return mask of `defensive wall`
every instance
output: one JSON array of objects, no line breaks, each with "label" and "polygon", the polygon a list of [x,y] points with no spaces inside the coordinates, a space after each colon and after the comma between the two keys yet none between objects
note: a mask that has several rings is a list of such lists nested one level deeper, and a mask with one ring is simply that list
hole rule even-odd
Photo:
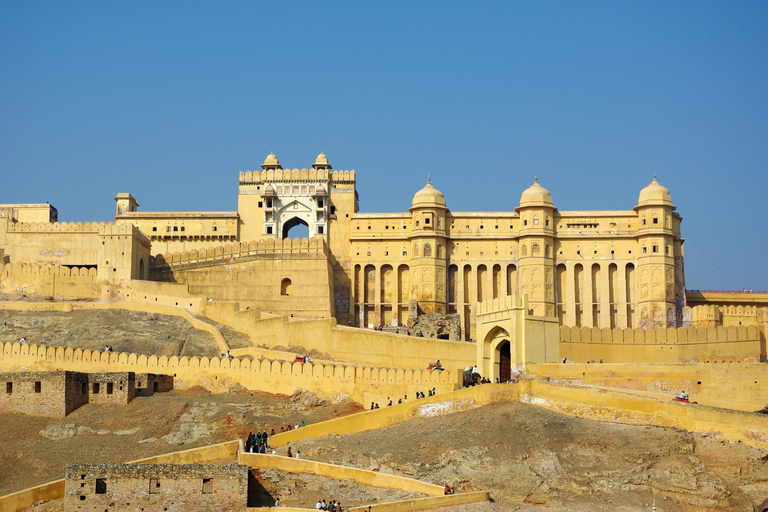
[{"label": "defensive wall", "polygon": [[98,279],[96,268],[78,267],[64,267],[44,264],[6,263],[0,269],[0,293],[9,294],[39,295],[54,298],[58,300],[93,298],[98,298],[101,294],[101,284]]},{"label": "defensive wall", "polygon": [[207,357],[172,357],[96,351],[29,344],[4,343],[0,360],[0,370],[6,371],[59,369],[86,372],[125,372],[165,374],[173,375],[175,387],[182,389],[200,385],[213,392],[225,392],[233,384],[238,383],[249,389],[289,395],[298,389],[310,391],[319,396],[336,398],[347,396],[360,403],[383,402],[386,396],[396,397],[406,395],[414,397],[416,392],[434,388],[441,393],[452,391],[458,386],[458,372],[417,370],[397,368],[377,368],[330,363],[296,363],[289,361]]},{"label": "defensive wall", "polygon": [[238,463],[261,469],[275,469],[291,473],[301,474],[306,473],[337,479],[345,479],[354,481],[364,485],[405,491],[424,494],[428,496],[437,496],[444,495],[444,487],[405,477],[338,465],[303,459],[298,459],[267,454],[240,453],[238,457]]},{"label": "defensive wall", "polygon": [[652,329],[616,329],[560,326],[560,356],[575,362],[595,362],[601,360],[606,363],[666,363],[759,361],[766,357],[766,324],[761,325],[705,327],[669,329],[660,328]]},{"label": "defensive wall", "polygon": [[725,409],[634,394],[615,389],[611,390],[585,386],[556,384],[542,381],[521,381],[515,384],[486,384],[463,389],[447,394],[430,397],[372,411],[367,411],[306,426],[270,437],[270,446],[281,447],[298,440],[336,434],[341,435],[377,429],[413,418],[428,418],[472,409],[493,403],[516,401],[535,405],[580,418],[636,425],[651,425],[678,428],[690,431],[713,433],[725,440],[744,443],[763,449],[768,448],[768,415]]},{"label": "defensive wall", "polygon": [[293,314],[305,318],[333,316],[333,270],[329,262],[329,252],[325,241],[319,237],[311,238],[261,239],[256,241],[221,245],[207,249],[194,250],[155,256],[151,261],[151,276],[153,280],[188,284],[190,292],[219,300],[237,300],[262,310],[287,315]]},{"label": "defensive wall", "polygon": [[768,385],[768,364],[760,363],[716,364],[636,364],[628,363],[612,364],[608,363],[600,364],[569,364],[533,364],[526,367],[526,379],[549,379],[550,382],[640,391],[652,396],[670,398],[683,390],[690,395],[691,399],[705,405],[752,412],[762,407],[768,399],[765,390]]}]

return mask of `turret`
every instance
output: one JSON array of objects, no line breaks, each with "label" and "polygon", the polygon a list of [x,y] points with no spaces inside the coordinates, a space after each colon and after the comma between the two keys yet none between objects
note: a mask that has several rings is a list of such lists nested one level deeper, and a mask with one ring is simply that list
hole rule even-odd
[{"label": "turret", "polygon": [[521,219],[518,239],[519,257],[519,294],[528,296],[529,309],[537,316],[555,316],[554,271],[554,213],[555,209],[550,192],[539,184],[536,175],[533,185],[522,193],[519,205],[516,209]]},{"label": "turret", "polygon": [[[654,173],[653,181],[641,190],[635,210],[639,219],[638,240],[639,248],[637,289],[634,290],[637,304],[635,313],[638,317],[637,326],[645,328],[654,327],[676,327],[680,320],[680,313],[684,300],[682,295],[684,286],[676,286],[675,258],[679,253],[681,270],[679,280],[682,281],[682,251],[678,228],[680,217],[673,212],[676,208],[673,204],[669,190],[658,182]],[[678,298],[682,299],[678,308]]]},{"label": "turret", "polygon": [[419,306],[425,314],[439,313],[443,314],[447,312],[446,294],[447,284],[446,216],[448,212],[444,195],[432,186],[428,176],[427,184],[415,194],[410,209],[412,220],[412,230],[410,236],[411,248],[411,262],[414,290],[417,290],[415,298],[419,301]]}]

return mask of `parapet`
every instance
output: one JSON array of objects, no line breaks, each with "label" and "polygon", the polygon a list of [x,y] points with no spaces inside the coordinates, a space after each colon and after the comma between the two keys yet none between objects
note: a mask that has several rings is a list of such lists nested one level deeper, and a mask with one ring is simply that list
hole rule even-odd
[{"label": "parapet", "polygon": [[325,169],[303,169],[270,169],[262,171],[257,170],[241,172],[239,180],[241,184],[245,184],[284,181],[329,181],[339,183],[355,183],[355,170],[345,170],[333,171]]},{"label": "parapet", "polygon": [[222,245],[206,249],[178,252],[164,255],[160,254],[150,258],[150,268],[162,268],[170,266],[202,262],[209,262],[217,260],[227,260],[249,256],[272,254],[291,254],[298,253],[307,254],[316,253],[326,258],[329,252],[324,237],[313,237],[311,238],[288,238],[284,239],[266,238],[255,241]]}]

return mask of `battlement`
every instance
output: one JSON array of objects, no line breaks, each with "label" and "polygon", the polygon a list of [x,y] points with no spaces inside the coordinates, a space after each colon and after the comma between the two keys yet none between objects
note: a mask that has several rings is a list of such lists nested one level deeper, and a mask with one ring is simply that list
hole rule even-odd
[{"label": "battlement", "polygon": [[97,274],[97,269],[93,267],[67,267],[63,266],[39,264],[17,263],[11,264],[9,263],[4,265],[0,266],[0,270],[6,278],[23,275],[48,275],[60,277],[87,277],[96,278]]},{"label": "battlement", "polygon": [[60,222],[55,222],[51,223],[45,222],[32,222],[28,223],[20,222],[9,224],[8,229],[8,233],[30,233],[51,232],[74,233],[98,233],[106,226],[113,223],[97,222]]},{"label": "battlement", "polygon": [[239,184],[257,184],[266,182],[287,181],[295,182],[308,181],[329,181],[337,183],[355,183],[355,170],[341,170],[335,171],[324,169],[303,169],[270,169],[262,171],[250,171],[240,172]]},{"label": "battlement", "polygon": [[255,255],[298,253],[307,254],[316,253],[324,257],[328,257],[328,248],[325,240],[321,237],[308,238],[290,238],[282,239],[266,238],[255,241],[222,245],[206,249],[178,252],[163,255],[159,254],[150,258],[150,268],[158,268],[193,263],[208,262],[231,259]]}]

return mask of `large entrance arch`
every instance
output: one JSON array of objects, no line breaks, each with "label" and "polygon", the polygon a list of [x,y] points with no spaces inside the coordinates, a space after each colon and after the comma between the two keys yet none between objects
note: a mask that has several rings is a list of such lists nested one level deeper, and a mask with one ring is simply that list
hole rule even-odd
[{"label": "large entrance arch", "polygon": [[294,232],[294,236],[291,236],[291,238],[308,238],[309,227],[306,221],[298,217],[294,217],[289,220],[283,224],[282,239],[289,238],[289,232],[294,228],[298,226],[303,226],[307,229],[298,228],[297,231],[301,231],[302,233]]},{"label": "large entrance arch", "polygon": [[497,379],[502,382],[511,378],[512,368],[512,359],[511,342],[512,338],[507,330],[500,326],[496,325],[490,329],[484,337],[482,343],[482,355],[483,359],[479,369],[482,375],[493,382]]}]

